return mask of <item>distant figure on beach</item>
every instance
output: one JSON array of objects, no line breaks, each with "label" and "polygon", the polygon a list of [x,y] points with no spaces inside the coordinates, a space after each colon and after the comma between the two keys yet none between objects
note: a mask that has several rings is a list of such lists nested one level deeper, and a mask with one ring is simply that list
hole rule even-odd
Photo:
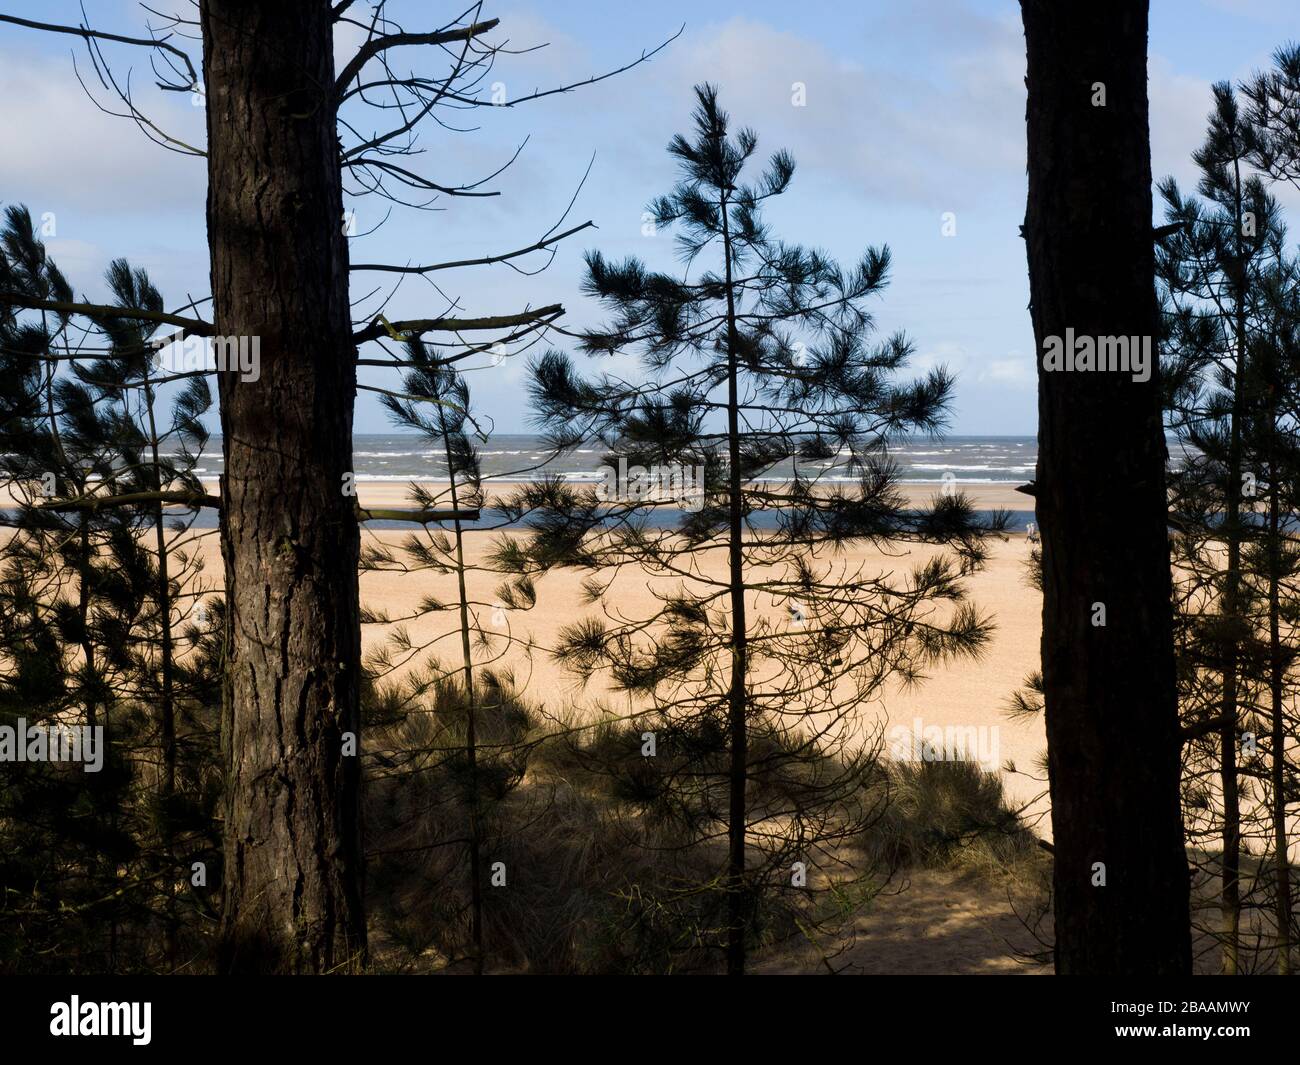
[{"label": "distant figure on beach", "polygon": [[1027,536],[1027,543],[1036,545],[1040,543],[1040,538],[1038,528],[1036,522],[1029,522],[1026,528]]}]

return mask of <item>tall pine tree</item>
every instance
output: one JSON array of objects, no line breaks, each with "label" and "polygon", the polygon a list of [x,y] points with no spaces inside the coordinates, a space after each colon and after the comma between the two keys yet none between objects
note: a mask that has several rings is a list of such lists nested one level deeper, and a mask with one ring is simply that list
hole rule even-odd
[{"label": "tall pine tree", "polygon": [[[732,129],[713,86],[698,87],[693,134],[670,142],[683,178],[650,208],[657,228],[675,227],[686,274],[680,277],[589,253],[586,289],[615,313],[609,327],[583,333],[579,348],[590,358],[635,352],[644,370],[640,380],[582,374],[568,356],[551,351],[535,364],[533,393],[540,423],[560,450],[600,444],[611,476],[600,492],[552,482],[522,492],[519,509],[540,508],[529,542],[502,545],[502,560],[525,572],[569,565],[589,570],[588,597],[603,610],[563,631],[557,655],[581,678],[604,678],[632,704],[626,755],[611,764],[629,804],[651,822],[673,829],[661,847],[718,856],[715,876],[654,894],[640,885],[631,895],[641,920],[674,923],[682,942],[717,947],[730,974],[743,973],[749,949],[785,927],[815,928],[827,895],[843,903],[870,887],[871,870],[856,861],[850,841],[880,812],[877,767],[881,726],[869,707],[891,679],[914,680],[937,661],[978,655],[990,628],[966,599],[961,576],[983,559],[982,540],[1003,522],[981,523],[961,495],[939,497],[929,508],[908,509],[888,450],[907,434],[934,434],[942,427],[953,380],[941,369],[911,381],[900,378],[912,349],[901,334],[872,344],[868,302],[885,288],[890,262],[888,249],[868,249],[854,266],[843,269],[819,251],[780,241],[767,229],[762,209],[791,186],[795,162],[782,150],[758,170],[756,133]],[[957,558],[935,554],[908,573],[875,572],[837,557],[845,545],[910,539],[952,544]],[[650,585],[659,605],[647,615],[631,617],[618,592],[627,580]]]}]

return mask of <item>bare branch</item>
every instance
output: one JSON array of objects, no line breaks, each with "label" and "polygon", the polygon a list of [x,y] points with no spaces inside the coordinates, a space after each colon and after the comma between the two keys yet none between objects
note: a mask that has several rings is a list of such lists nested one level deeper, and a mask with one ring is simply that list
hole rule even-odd
[{"label": "bare branch", "polygon": [[[512,333],[495,341],[470,346],[459,352],[428,360],[432,365],[450,365],[475,355],[489,351],[498,344],[507,344],[521,339],[529,334],[547,326],[559,317],[559,313],[549,318],[544,318],[524,326]],[[372,365],[393,368],[403,368],[421,366],[426,364],[409,360],[391,359],[372,359],[360,358],[356,360],[357,365]]]},{"label": "bare branch", "polygon": [[513,259],[547,247],[594,225],[593,221],[589,220],[564,232],[537,242],[527,247],[497,255],[465,260],[444,262],[425,266],[399,266],[388,264],[374,264],[370,263],[352,264],[350,270],[376,271],[415,274],[424,274],[440,270],[479,265],[485,265]]},{"label": "bare branch", "polygon": [[448,93],[444,96],[450,101],[474,107],[512,107],[559,94],[566,94],[578,89],[598,83],[647,62],[679,37],[685,30],[684,24],[678,31],[654,48],[648,51],[643,50],[639,57],[620,67],[581,81],[569,83],[544,90],[539,90],[532,93],[499,103]]},{"label": "bare branch", "polygon": [[215,336],[215,327],[210,323],[166,312],[86,303],[37,299],[18,292],[0,291],[0,306],[9,306],[32,310],[41,310],[61,314],[78,314],[93,318],[118,318],[176,325],[197,336]]},{"label": "bare branch", "polygon": [[471,522],[479,519],[480,513],[479,509],[465,510],[423,510],[377,509],[363,508],[358,505],[357,512],[359,520],[382,520],[405,521],[424,523],[455,520]]},{"label": "bare branch", "polygon": [[[88,49],[96,75],[104,89],[115,93],[126,107],[126,112],[118,112],[100,104],[86,84],[73,58],[74,75],[94,106],[108,116],[131,119],[153,143],[182,155],[206,157],[205,151],[169,135],[145,115],[135,104],[132,98],[130,86],[130,72],[128,72],[126,87],[119,85],[97,43],[90,42]],[[186,89],[159,83],[159,88],[179,91],[191,91]]]},{"label": "bare branch", "polygon": [[491,177],[484,178],[470,186],[450,187],[440,185],[397,165],[373,158],[344,159],[341,165],[346,168],[374,167],[392,174],[409,187],[425,189],[455,196],[480,198],[500,196],[498,191],[482,192],[469,191]]},{"label": "bare branch", "polygon": [[190,87],[197,85],[199,79],[188,55],[182,50],[168,43],[165,38],[134,38],[90,29],[83,26],[76,27],[43,23],[8,15],[0,14],[0,21],[49,32],[63,33],[79,36],[88,42],[93,38],[160,49],[172,54],[179,58],[184,64],[191,80]]},{"label": "bare branch", "polygon": [[[41,504],[33,509],[57,512],[81,510],[97,511],[106,508],[135,505],[153,502],[186,506],[194,508],[206,507],[220,510],[221,504],[220,497],[203,493],[165,490],[124,493],[119,495],[89,496],[72,500],[56,500]],[[422,524],[443,521],[478,521],[480,514],[479,510],[416,510],[363,508],[358,504],[353,508],[358,521],[379,520],[408,521]]]},{"label": "bare branch", "polygon": [[218,496],[194,492],[164,490],[127,493],[118,495],[90,496],[65,501],[56,500],[41,504],[33,509],[53,511],[88,510],[92,511],[119,506],[127,506],[151,502],[169,503],[196,508],[203,507],[220,508],[221,502]]},{"label": "bare branch", "polygon": [[351,82],[370,59],[391,48],[412,45],[438,45],[467,40],[490,31],[498,25],[499,19],[491,19],[486,21],[455,29],[424,33],[402,33],[376,37],[362,46],[338,77],[335,88],[336,98],[341,97]]},{"label": "bare branch", "polygon": [[437,331],[455,332],[474,330],[488,330],[523,325],[551,316],[557,316],[564,313],[563,305],[556,304],[517,314],[460,319],[448,318],[409,320],[390,323],[381,316],[364,329],[353,334],[353,340],[358,345],[387,335],[402,340],[428,332]]}]

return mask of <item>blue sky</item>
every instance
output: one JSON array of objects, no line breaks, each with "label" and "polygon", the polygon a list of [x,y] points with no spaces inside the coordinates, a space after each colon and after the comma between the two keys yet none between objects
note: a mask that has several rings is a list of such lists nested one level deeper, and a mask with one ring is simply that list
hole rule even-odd
[{"label": "blue sky", "polygon": [[[643,257],[653,266],[673,268],[671,237],[642,234],[643,207],[676,177],[664,144],[688,124],[693,84],[715,81],[734,120],[758,130],[761,154],[786,146],[800,163],[794,184],[768,215],[775,233],[852,260],[868,245],[889,244],[894,256],[893,282],[875,308],[880,331],[904,330],[916,344],[918,368],[944,362],[959,375],[951,431],[961,434],[1033,434],[1036,402],[1024,248],[1017,231],[1024,213],[1024,57],[1018,7],[1012,0],[884,0],[615,4],[574,0],[522,3],[483,6],[514,46],[548,45],[527,55],[501,56],[490,78],[511,97],[620,66],[686,25],[682,36],[650,62],[606,82],[525,106],[473,111],[474,133],[425,130],[422,171],[448,186],[479,180],[529,140],[515,165],[488,186],[502,194],[492,199],[444,198],[434,213],[397,209],[380,230],[352,241],[353,261],[427,262],[492,254],[531,243],[557,221],[594,153],[592,172],[568,220],[598,225],[564,244],[545,273],[528,278],[499,265],[438,274],[438,288],[410,278],[393,295],[389,315],[492,314],[561,301],[570,327],[600,322],[602,312],[579,294],[583,249]],[[166,154],[128,123],[98,112],[75,80],[73,62],[88,75],[85,50],[74,40],[0,24],[0,203],[26,203],[35,215],[54,214],[52,252],[79,292],[102,298],[102,268],[119,254],[146,268],[172,306],[209,292],[203,218],[206,177],[202,160]],[[1213,80],[1242,78],[1266,65],[1275,47],[1300,35],[1300,14],[1291,0],[1152,0],[1150,73],[1154,172],[1195,183],[1188,158],[1201,139]],[[155,93],[143,51],[111,44],[105,48],[118,74],[132,67],[144,108],[176,136],[202,143],[203,111],[181,95]],[[503,431],[527,431],[523,356],[473,374],[475,404]],[[86,0],[95,27],[138,34],[151,16],[124,0]],[[75,1],[0,2],[0,12],[49,21],[79,21]],[[432,27],[455,11],[416,0],[394,0],[389,9],[410,29]],[[357,430],[382,433],[390,427],[372,392],[358,400]],[[388,208],[370,197],[353,201],[359,234],[373,228]],[[354,299],[392,276],[359,273],[353,280]],[[345,27],[335,40],[341,64],[356,45]],[[956,214],[956,236],[940,235],[944,212]],[[392,376],[364,371],[363,383],[392,385]],[[792,106],[793,83],[806,86],[806,107]]]}]

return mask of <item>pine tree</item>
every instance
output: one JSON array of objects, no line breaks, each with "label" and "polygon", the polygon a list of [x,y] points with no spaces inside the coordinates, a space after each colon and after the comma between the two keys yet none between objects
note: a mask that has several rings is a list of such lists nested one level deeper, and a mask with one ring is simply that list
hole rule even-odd
[{"label": "pine tree", "polygon": [[[425,806],[409,798],[395,817],[391,809],[379,815],[384,832],[400,832],[407,822],[421,821],[421,832],[444,823],[447,808],[462,813],[465,821],[448,826],[463,838],[469,922],[469,952],[474,972],[481,975],[487,962],[485,945],[484,852],[498,835],[496,808],[523,778],[527,755],[522,743],[530,723],[514,695],[512,676],[500,660],[519,644],[505,613],[531,609],[536,593],[526,574],[499,586],[493,603],[475,598],[469,582],[492,577],[491,560],[471,561],[467,556],[467,537],[492,535],[507,521],[505,514],[476,521],[488,500],[477,447],[490,439],[471,411],[469,387],[455,357],[438,356],[419,338],[408,339],[401,390],[381,397],[395,425],[418,433],[437,449],[446,470],[446,488],[439,492],[413,483],[410,498],[418,510],[448,515],[420,534],[409,535],[398,552],[378,543],[363,547],[362,572],[398,569],[452,575],[455,579],[454,603],[428,596],[410,621],[454,608],[458,622],[450,636],[459,640],[459,667],[443,667],[436,647],[416,648],[403,627],[393,634],[387,646],[367,659],[368,686],[362,703],[374,720],[384,724],[394,747],[411,747],[413,738],[422,736],[411,765],[378,766],[376,772],[415,789],[425,787],[430,771],[445,775],[451,802],[435,797]],[[381,687],[382,682],[422,651],[430,652],[429,660],[401,682]],[[438,941],[454,944],[459,915],[451,906]],[[367,608],[364,622],[394,624],[388,613]],[[417,713],[433,720],[436,732],[409,724]],[[414,863],[404,869],[407,878],[429,875]],[[455,887],[433,878],[442,894],[459,895]],[[480,750],[485,725],[487,752]],[[471,349],[469,358],[485,355]]]},{"label": "pine tree", "polygon": [[[54,942],[79,956],[77,967],[92,971],[178,967],[183,952],[201,947],[202,897],[182,905],[176,890],[196,859],[211,863],[214,853],[216,667],[220,664],[203,645],[212,633],[190,622],[190,606],[200,587],[190,547],[193,516],[164,519],[162,496],[202,493],[193,471],[206,436],[199,420],[209,401],[201,375],[174,386],[153,372],[152,324],[121,317],[43,313],[0,321],[0,343],[14,373],[5,376],[5,481],[17,508],[3,554],[0,699],[6,704],[6,722],[103,728],[106,766],[99,774],[52,764],[23,766],[21,785],[7,791],[3,822],[10,834],[5,886],[26,900],[12,915],[42,930],[16,947],[7,962],[17,968],[39,963]],[[1,240],[0,282],[34,297],[71,301],[71,289],[47,255],[24,208],[9,208]],[[161,308],[161,298],[144,273],[117,259],[105,277],[117,307]],[[167,426],[156,385],[174,388]],[[160,958],[153,941],[160,924],[165,947]],[[38,688],[27,683],[34,668],[44,680]],[[59,913],[79,915],[60,928]]]},{"label": "pine tree", "polygon": [[[1253,359],[1264,356],[1274,327],[1276,301],[1268,296],[1285,270],[1279,207],[1250,163],[1258,141],[1229,84],[1216,84],[1206,141],[1193,157],[1200,171],[1199,199],[1186,197],[1171,178],[1160,184],[1168,224],[1157,254],[1157,273],[1166,303],[1167,423],[1184,450],[1170,476],[1171,506],[1179,526],[1174,555],[1179,622],[1186,784],[1193,799],[1188,834],[1197,842],[1212,830],[1220,836],[1220,929],[1225,973],[1241,971],[1242,853],[1243,822],[1252,819],[1253,802],[1242,736],[1261,732],[1254,716],[1261,692],[1255,679],[1268,673],[1271,659],[1255,619],[1268,615],[1270,594],[1248,571],[1273,572],[1268,512],[1281,486],[1271,477],[1287,430],[1278,423],[1278,394],[1269,395],[1268,380],[1276,371],[1256,372]],[[1219,778],[1212,789],[1204,783],[1207,771]],[[1209,686],[1207,672],[1218,676],[1217,688]],[[1255,551],[1257,567],[1246,565]]]},{"label": "pine tree", "polygon": [[[359,759],[344,753],[358,741],[361,661],[356,500],[341,489],[351,475],[352,413],[357,387],[358,347],[391,335],[515,329],[512,339],[544,328],[564,313],[561,305],[473,318],[429,317],[388,322],[388,298],[373,290],[356,302],[370,305],[362,323],[351,320],[350,274],[373,271],[425,276],[437,271],[554,256],[556,244],[592,224],[550,228],[526,246],[454,262],[350,263],[344,201],[372,195],[404,208],[429,209],[439,196],[482,196],[481,181],[451,186],[413,165],[421,122],[448,129],[435,110],[513,106],[595,83],[646,61],[668,42],[609,72],[502,100],[483,80],[505,47],[491,36],[499,23],[474,7],[433,28],[404,26],[384,0],[359,21],[350,0],[251,5],[231,0],[205,0],[192,18],[162,13],[143,37],[0,14],[0,22],[81,39],[105,93],[117,99],[104,110],[130,119],[156,146],[206,160],[211,321],[196,315],[193,299],[183,314],[131,308],[133,320],[177,324],[196,336],[215,336],[263,346],[262,375],[253,381],[230,369],[218,374],[225,470],[219,493],[203,505],[220,509],[227,624],[224,749],[227,759],[226,866],[219,965],[225,970],[321,973],[364,964],[366,943]],[[148,50],[160,93],[183,93],[205,108],[207,143],[200,148],[166,132],[162,117],[149,118],[105,56],[108,45]],[[95,307],[0,289],[0,306],[94,315]],[[446,68],[424,76],[397,76],[389,63],[417,46]],[[336,71],[334,36],[343,23],[362,28],[365,37]],[[201,43],[202,62],[185,49]]]},{"label": "pine tree", "polygon": [[1294,258],[1280,264],[1264,276],[1264,295],[1269,331],[1255,342],[1251,370],[1257,381],[1252,391],[1261,398],[1259,417],[1253,421],[1245,449],[1258,466],[1267,504],[1267,516],[1258,549],[1247,560],[1247,569],[1264,591],[1265,615],[1256,624],[1266,628],[1268,697],[1261,714],[1268,720],[1267,771],[1258,759],[1265,835],[1272,837],[1260,850],[1272,849],[1272,879],[1261,877],[1265,891],[1271,891],[1278,975],[1291,974],[1292,916],[1288,804],[1296,790],[1295,774],[1288,756],[1288,745],[1296,730],[1294,667],[1298,653],[1296,637],[1300,614],[1300,553],[1288,526],[1297,506],[1296,486],[1300,481],[1300,395],[1296,394],[1300,375],[1300,275]]},{"label": "pine tree", "polygon": [[[1294,513],[1295,500],[1287,510],[1282,488],[1289,483],[1293,492],[1297,482],[1294,452],[1299,404],[1295,392],[1297,379],[1296,288],[1292,270],[1279,270],[1274,276],[1283,281],[1269,286],[1269,299],[1274,326],[1262,351],[1271,372],[1266,377],[1271,417],[1286,424],[1289,432],[1279,438],[1275,434],[1266,450],[1270,486],[1268,527],[1269,581],[1271,742],[1270,773],[1275,919],[1278,935],[1278,972],[1291,973],[1291,952],[1295,937],[1288,835],[1288,806],[1296,801],[1300,786],[1287,757],[1287,738],[1295,735],[1294,684],[1287,681],[1297,625],[1295,575],[1296,565],[1294,538],[1281,531],[1291,523],[1280,521],[1279,512]],[[1249,105],[1249,119],[1254,135],[1253,164],[1273,181],[1300,185],[1300,45],[1290,44],[1275,51],[1273,68],[1254,77],[1240,88]],[[1288,716],[1284,703],[1289,700],[1293,709]],[[1289,463],[1291,471],[1289,482],[1284,471]]]},{"label": "pine tree", "polygon": [[[942,496],[920,512],[907,509],[888,450],[907,433],[937,434],[953,382],[942,369],[914,381],[898,380],[913,351],[901,334],[870,344],[871,316],[865,304],[884,289],[891,263],[888,249],[870,249],[848,270],[818,251],[776,240],[762,218],[766,202],[788,191],[795,161],[781,150],[750,180],[758,137],[748,128],[733,133],[713,86],[698,87],[693,137],[677,136],[668,147],[682,169],[681,183],[650,206],[657,229],[674,228],[687,275],[681,278],[589,252],[586,290],[615,313],[608,328],[584,332],[578,346],[589,357],[636,352],[646,375],[636,383],[611,374],[586,379],[566,355],[551,351],[535,363],[532,389],[539,422],[560,451],[595,442],[605,448],[610,481],[599,492],[553,481],[522,491],[514,507],[530,517],[531,538],[501,545],[500,560],[526,574],[566,565],[589,570],[588,596],[604,613],[567,626],[555,654],[582,679],[602,676],[630,701],[623,751],[604,766],[644,825],[661,827],[658,848],[709,859],[721,847],[716,873],[705,881],[628,885],[629,910],[644,925],[670,924],[679,943],[721,949],[729,974],[743,973],[750,946],[794,926],[814,935],[829,896],[840,913],[870,888],[871,871],[851,851],[857,833],[879,815],[879,731],[867,709],[890,680],[914,681],[933,663],[978,655],[990,628],[965,598],[961,576],[983,560],[983,539],[1004,522],[981,523],[963,496]],[[835,555],[846,544],[909,540],[952,544],[957,560],[937,555],[903,575],[850,567]],[[648,581],[661,605],[647,617],[628,617],[618,598],[619,580]]]}]

